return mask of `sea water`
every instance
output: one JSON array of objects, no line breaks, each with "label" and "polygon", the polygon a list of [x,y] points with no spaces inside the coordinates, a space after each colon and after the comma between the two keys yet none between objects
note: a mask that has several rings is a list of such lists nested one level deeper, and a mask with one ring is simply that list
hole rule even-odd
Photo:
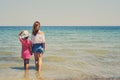
[{"label": "sea water", "polygon": [[46,46],[46,50],[44,54],[43,55],[43,59],[42,72],[39,74],[35,71],[34,58],[32,55],[29,66],[29,71],[24,71],[23,66],[23,61],[21,58],[21,43],[19,42],[18,35],[21,30],[28,30],[30,34],[29,40],[31,38],[32,26],[0,26],[0,80],[8,80],[6,79],[13,80],[35,80],[39,79],[48,80],[78,80],[87,79],[92,80],[101,79],[120,79],[120,26],[41,26],[41,30],[45,32]]}]

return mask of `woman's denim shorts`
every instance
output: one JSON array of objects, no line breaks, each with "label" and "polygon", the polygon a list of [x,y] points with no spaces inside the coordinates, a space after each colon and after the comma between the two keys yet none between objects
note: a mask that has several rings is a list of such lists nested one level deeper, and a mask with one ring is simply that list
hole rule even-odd
[{"label": "woman's denim shorts", "polygon": [[39,43],[37,44],[33,44],[32,48],[32,52],[35,53],[44,53],[44,47],[43,43]]}]

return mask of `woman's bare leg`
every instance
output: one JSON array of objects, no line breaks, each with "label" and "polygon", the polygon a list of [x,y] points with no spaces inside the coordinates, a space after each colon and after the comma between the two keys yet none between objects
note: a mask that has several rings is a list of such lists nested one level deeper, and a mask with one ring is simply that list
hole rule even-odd
[{"label": "woman's bare leg", "polygon": [[42,66],[42,62],[43,54],[41,53],[39,54],[38,63],[38,70],[41,71]]},{"label": "woman's bare leg", "polygon": [[42,60],[43,54],[41,53],[35,53],[34,55],[36,68],[37,71],[41,71],[42,64]]},{"label": "woman's bare leg", "polygon": [[35,61],[36,70],[38,70],[38,54],[36,53],[34,53],[34,57]]}]

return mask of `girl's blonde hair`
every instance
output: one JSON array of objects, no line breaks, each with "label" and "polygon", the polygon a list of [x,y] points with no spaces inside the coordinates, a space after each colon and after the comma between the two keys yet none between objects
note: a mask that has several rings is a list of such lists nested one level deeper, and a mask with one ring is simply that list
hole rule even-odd
[{"label": "girl's blonde hair", "polygon": [[33,25],[32,34],[32,35],[36,35],[40,28],[40,22],[39,21],[35,21]]}]

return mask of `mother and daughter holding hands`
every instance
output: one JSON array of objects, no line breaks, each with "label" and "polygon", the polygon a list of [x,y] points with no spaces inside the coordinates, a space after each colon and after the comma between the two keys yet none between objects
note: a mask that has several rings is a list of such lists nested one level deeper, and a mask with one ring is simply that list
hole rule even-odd
[{"label": "mother and daughter holding hands", "polygon": [[32,33],[31,40],[27,39],[29,38],[29,34],[27,30],[25,30],[21,31],[18,35],[18,37],[22,45],[21,57],[24,61],[24,68],[26,71],[29,67],[29,59],[31,58],[32,52],[34,55],[35,62],[36,70],[39,71],[41,70],[42,62],[43,53],[44,53],[46,47],[45,44],[45,39],[44,32],[40,30],[40,22],[39,21],[35,21],[33,25]]}]

